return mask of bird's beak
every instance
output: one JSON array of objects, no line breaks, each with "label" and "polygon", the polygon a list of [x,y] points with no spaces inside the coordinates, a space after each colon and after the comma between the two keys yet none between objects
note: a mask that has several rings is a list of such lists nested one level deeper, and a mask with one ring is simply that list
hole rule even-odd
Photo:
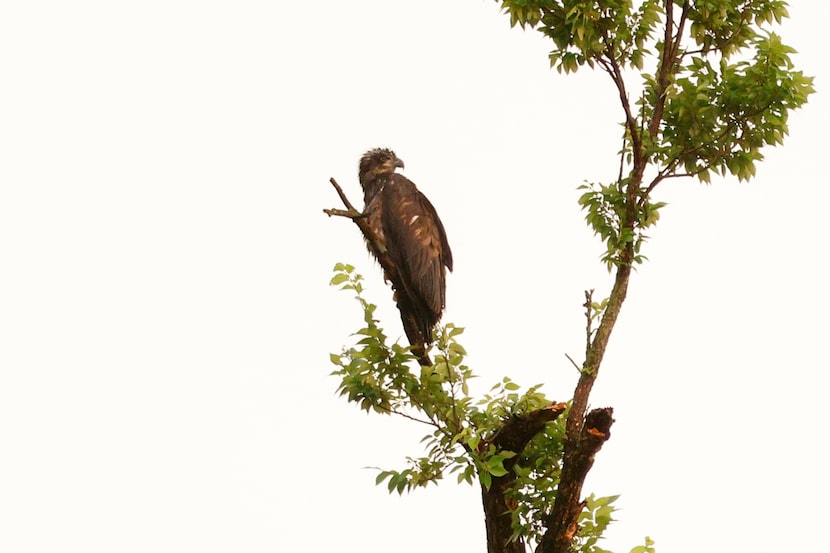
[{"label": "bird's beak", "polygon": [[399,168],[404,169],[404,162],[401,160],[396,158],[394,166]]}]

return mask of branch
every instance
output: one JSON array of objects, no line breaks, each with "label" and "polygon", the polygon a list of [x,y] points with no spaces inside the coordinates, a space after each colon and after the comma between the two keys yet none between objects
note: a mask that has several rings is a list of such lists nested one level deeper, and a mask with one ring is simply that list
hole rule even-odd
[{"label": "branch", "polygon": [[578,517],[584,506],[581,500],[581,493],[585,478],[593,462],[595,455],[610,436],[609,430],[613,422],[611,408],[596,409],[586,415],[589,396],[598,373],[612,331],[626,296],[633,256],[633,244],[628,244],[622,254],[622,262],[618,266],[614,285],[605,312],[589,346],[584,364],[576,387],[567,421],[561,474],[554,505],[545,524],[546,531],[535,553],[568,553],[573,539],[578,529]]},{"label": "branch", "polygon": [[[648,186],[642,193],[638,202],[640,206],[644,205],[649,196],[659,183],[668,178],[691,177],[695,176],[714,167],[716,162],[721,162],[723,158],[717,158],[693,170],[682,173],[675,173],[682,158],[697,153],[705,147],[709,146],[714,143],[718,143],[724,138],[731,133],[740,130],[735,122],[729,122],[722,131],[707,141],[690,148],[686,148],[672,157],[658,173]],[[744,113],[742,119],[758,115],[768,110],[771,106],[771,101],[764,106],[755,110]],[[731,150],[726,153],[733,153]],[[744,138],[742,134],[740,138]],[[726,155],[722,153],[722,157]]]},{"label": "branch", "polygon": [[658,69],[657,78],[656,103],[648,129],[650,135],[653,139],[657,136],[664,112],[666,100],[666,92],[671,83],[670,77],[676,63],[683,32],[689,8],[688,1],[684,2],[681,13],[677,33],[673,35],[674,15],[673,11],[674,5],[674,0],[664,0],[666,18],[662,54]]},{"label": "branch", "polygon": [[[634,241],[625,244],[617,265],[615,279],[604,313],[594,334],[587,337],[586,358],[576,387],[567,421],[562,468],[556,498],[550,514],[545,523],[546,531],[537,548],[537,553],[567,553],[578,530],[578,517],[584,506],[580,496],[584,480],[597,452],[610,435],[609,430],[613,422],[611,408],[594,410],[586,415],[589,397],[607,348],[608,342],[626,297],[634,258]],[[596,60],[611,77],[617,88],[626,119],[626,127],[631,137],[633,163],[631,177],[625,185],[627,194],[626,208],[620,220],[621,229],[634,229],[637,222],[637,204],[644,173],[649,160],[644,149],[641,131],[631,110],[620,67],[610,50]],[[645,131],[653,142],[659,132],[667,101],[666,93],[670,85],[689,8],[688,0],[683,3],[675,35],[674,0],[664,0],[665,25],[661,58],[658,64],[655,106]],[[589,319],[588,332],[592,331],[590,324],[590,302],[585,313]]]},{"label": "branch", "polygon": [[[616,268],[615,280],[603,315],[593,336],[588,338],[586,357],[574,394],[567,422],[562,467],[556,498],[550,514],[545,523],[546,531],[537,548],[537,553],[567,553],[578,530],[578,517],[584,506],[580,496],[584,480],[596,454],[610,435],[610,427],[613,421],[611,408],[596,409],[586,415],[589,397],[607,348],[608,342],[626,297],[634,258],[634,242],[625,245]],[[630,108],[619,66],[611,53],[607,51],[601,64],[617,86],[621,102],[626,114],[626,125],[631,135],[633,160],[631,177],[626,184],[627,199],[625,211],[620,219],[621,229],[634,229],[636,225],[638,197],[648,159],[643,150],[643,141]],[[667,100],[666,93],[670,85],[689,8],[688,0],[683,2],[676,35],[673,28],[675,23],[674,0],[664,0],[665,24],[662,52],[658,67],[655,105],[646,130],[653,142],[659,132]]]},{"label": "branch", "polygon": [[[562,469],[553,508],[545,524],[546,530],[542,540],[537,547],[536,553],[567,553],[578,528],[578,517],[584,506],[580,497],[585,478],[593,462],[594,456],[610,435],[608,431],[613,421],[610,408],[595,410],[586,416],[589,397],[605,353],[609,339],[626,297],[634,256],[634,243],[629,241],[621,253],[621,258],[616,271],[615,281],[600,323],[587,347],[586,358],[575,390],[566,424]],[[633,227],[635,220],[633,192],[639,189],[643,168],[635,165],[633,178],[629,183],[629,203],[622,223],[623,227]],[[585,312],[590,316],[589,306]],[[644,158],[640,158],[639,163],[644,163]]]},{"label": "branch", "polygon": [[482,441],[479,445],[479,451],[485,451],[490,443],[494,444],[500,449],[512,451],[519,454],[535,435],[543,430],[545,423],[554,420],[566,410],[568,404],[553,402],[541,409],[520,415],[515,415],[508,419],[490,440]]},{"label": "branch", "polygon": [[349,210],[353,212],[357,212],[357,211],[348,199],[342,189],[339,185],[334,178],[330,178],[330,183],[333,185],[341,200],[347,208]]},{"label": "branch", "polygon": [[586,359],[590,351],[592,334],[593,334],[592,323],[592,295],[594,291],[593,289],[585,291],[585,302],[583,305],[586,309]]},{"label": "branch", "polygon": [[366,220],[364,213],[357,210],[351,203],[339,185],[334,178],[330,178],[330,183],[332,184],[344,205],[348,209],[344,210],[334,208],[328,209],[323,209],[323,212],[330,216],[339,216],[351,219],[358,227],[363,234],[369,248],[375,256],[385,272],[388,279],[392,281],[394,286],[400,283],[395,265],[388,256],[386,250],[371,227]]},{"label": "branch", "polygon": [[396,409],[380,406],[376,407],[384,411],[388,414],[397,415],[410,420],[423,424],[433,426],[440,429],[440,425],[433,420],[427,420],[418,418]]},{"label": "branch", "polygon": [[582,369],[573,359],[568,353],[563,354],[566,356],[566,357],[577,370],[577,371],[581,371]]},{"label": "branch", "polygon": [[595,58],[598,63],[609,75],[617,88],[621,105],[625,114],[625,123],[632,142],[632,151],[636,157],[642,150],[642,142],[638,131],[636,118],[632,114],[625,84],[621,69],[612,52],[607,50],[604,54],[606,59],[599,57]]},{"label": "branch", "polygon": [[356,211],[349,210],[345,210],[333,208],[323,209],[323,212],[330,216],[339,216],[354,219],[356,219],[364,216],[364,214]]},{"label": "branch", "polygon": [[553,510],[545,523],[547,530],[536,549],[536,553],[568,553],[579,528],[577,523],[579,515],[584,507],[584,502],[579,500],[584,480],[593,464],[595,456],[610,436],[610,428],[614,421],[612,417],[613,410],[608,407],[594,410],[587,415],[580,439],[580,447],[566,452]]}]

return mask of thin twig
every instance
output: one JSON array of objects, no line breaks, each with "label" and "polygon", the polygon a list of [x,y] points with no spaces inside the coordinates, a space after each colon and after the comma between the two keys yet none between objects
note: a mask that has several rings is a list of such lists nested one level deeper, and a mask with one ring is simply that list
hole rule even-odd
[{"label": "thin twig", "polygon": [[432,426],[438,427],[439,426],[435,421],[421,419],[413,416],[401,411],[385,408],[387,409],[381,408],[391,414],[397,415],[416,422]]},{"label": "thin twig", "polygon": [[326,209],[323,209],[323,212],[330,216],[339,216],[348,218],[352,219],[356,219],[360,218],[365,215],[361,213],[353,210],[345,210],[334,208],[330,208]]},{"label": "thin twig", "polygon": [[358,212],[358,210],[352,205],[339,185],[334,178],[330,178],[330,182],[334,187],[338,194],[341,200],[347,208],[352,211]]},{"label": "thin twig", "polygon": [[586,309],[586,358],[590,350],[593,331],[592,326],[592,295],[594,291],[593,289],[585,291],[585,297],[586,301],[583,305]]},{"label": "thin twig", "polygon": [[568,353],[565,353],[566,358],[570,361],[577,370],[577,371],[581,371],[582,369],[571,357]]}]

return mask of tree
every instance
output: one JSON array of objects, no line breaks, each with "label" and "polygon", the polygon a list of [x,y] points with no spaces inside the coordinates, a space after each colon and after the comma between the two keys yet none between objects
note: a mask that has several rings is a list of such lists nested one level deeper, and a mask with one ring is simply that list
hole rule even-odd
[{"label": "tree", "polygon": [[[789,112],[804,105],[812,91],[812,79],[795,70],[789,56],[794,52],[769,27],[787,18],[786,2],[778,0],[592,0],[503,0],[501,4],[513,26],[535,29],[552,39],[551,66],[564,74],[590,67],[608,75],[621,109],[622,131],[617,173],[609,183],[586,183],[579,201],[591,229],[605,244],[602,260],[615,277],[607,298],[595,302],[591,291],[585,293],[586,348],[574,394],[567,403],[549,400],[536,385],[524,391],[506,377],[483,398],[473,399],[466,388],[473,371],[464,363],[465,350],[456,340],[463,330],[450,324],[436,330],[434,365],[414,368],[408,347],[390,343],[374,316],[375,306],[363,299],[361,277],[351,265],[337,264],[331,283],[354,293],[365,318],[357,344],[331,356],[342,394],[368,411],[402,416],[429,426],[426,455],[410,459],[407,469],[380,471],[377,481],[400,493],[456,473],[458,480],[481,485],[489,553],[521,553],[531,544],[538,553],[603,552],[596,543],[611,520],[614,497],[583,497],[582,484],[613,424],[612,408],[588,409],[588,399],[625,298],[633,268],[646,259],[641,252],[647,229],[657,223],[663,204],[653,198],[659,185],[673,178],[694,177],[709,184],[713,175],[752,179],[763,148],[783,143]],[[325,210],[328,214],[352,218],[371,245],[378,242],[332,178],[347,210]],[[396,281],[395,266],[380,250],[378,258],[394,287]],[[654,551],[649,538],[631,552]],[[639,86],[632,88],[639,73]]]}]

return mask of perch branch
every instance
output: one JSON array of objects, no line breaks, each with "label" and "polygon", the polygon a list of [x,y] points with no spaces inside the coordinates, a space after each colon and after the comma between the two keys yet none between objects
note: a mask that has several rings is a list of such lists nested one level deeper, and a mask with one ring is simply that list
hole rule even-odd
[{"label": "perch branch", "polygon": [[357,219],[364,216],[362,213],[349,210],[345,210],[333,208],[323,209],[323,212],[330,216],[339,216],[353,219]]},{"label": "perch branch", "polygon": [[357,209],[352,205],[346,196],[344,192],[334,178],[330,178],[330,182],[333,186],[338,194],[342,202],[343,202],[347,209],[353,212],[359,213]]}]

